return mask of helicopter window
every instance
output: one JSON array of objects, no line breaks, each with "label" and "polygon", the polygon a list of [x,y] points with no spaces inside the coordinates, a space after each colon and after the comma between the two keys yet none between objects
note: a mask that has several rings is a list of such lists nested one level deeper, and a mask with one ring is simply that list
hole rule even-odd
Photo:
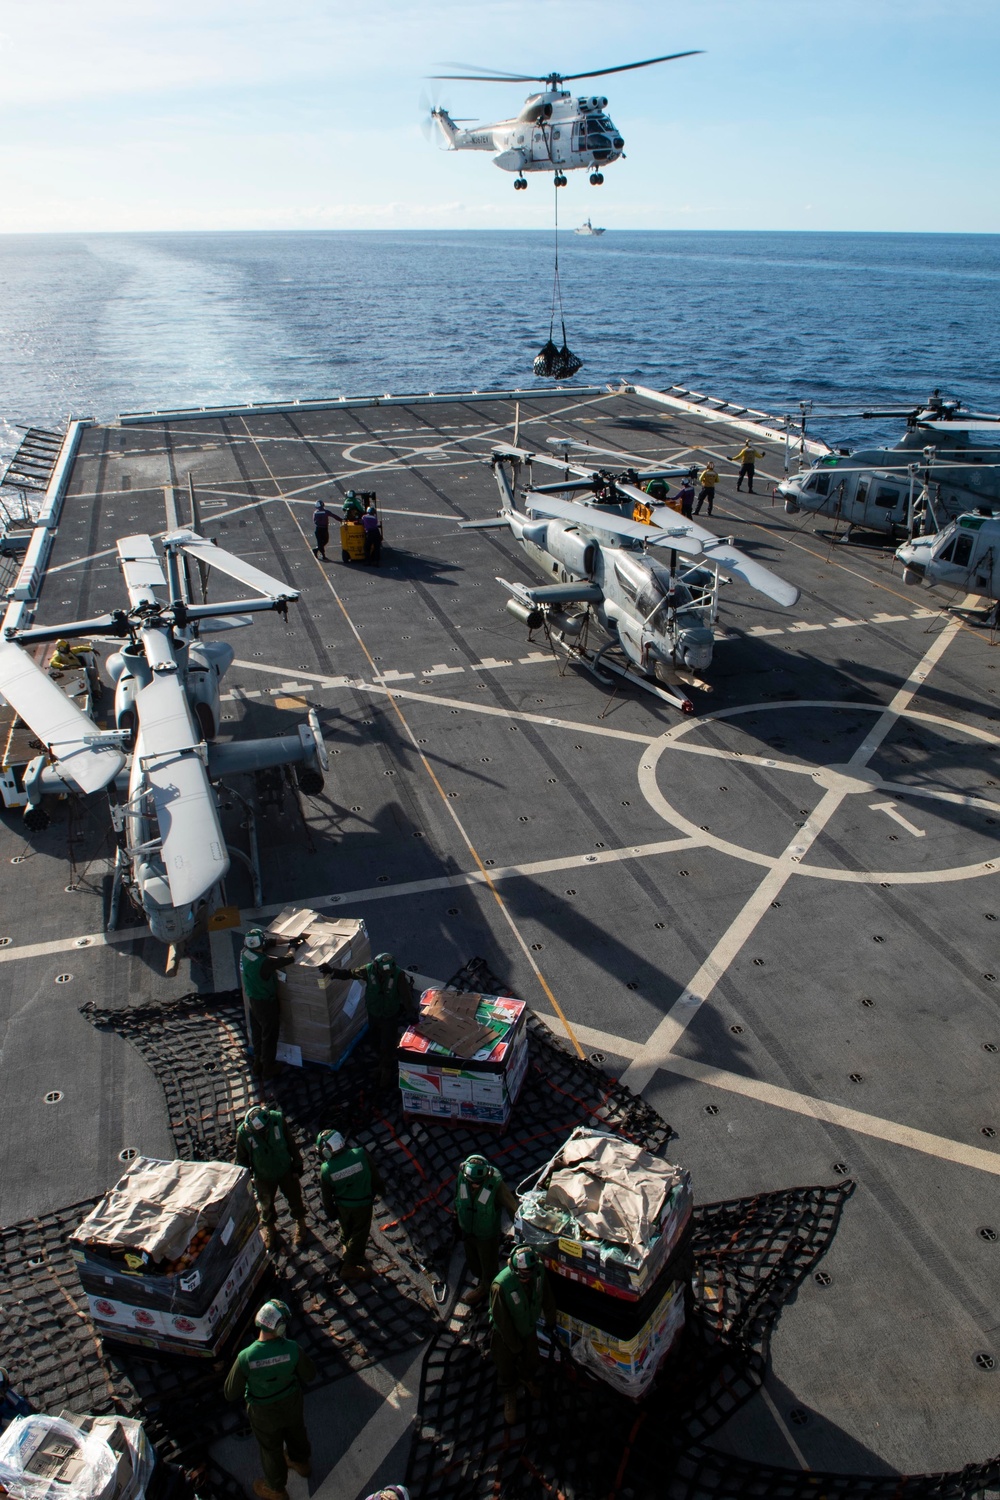
[{"label": "helicopter window", "polygon": [[876,490],[874,497],[874,504],[886,509],[894,509],[901,498],[900,491],[884,486],[879,486]]},{"label": "helicopter window", "polygon": [[615,566],[615,574],[624,592],[629,599],[634,602],[637,595],[637,582],[626,571],[616,559]]},{"label": "helicopter window", "polygon": [[805,489],[811,492],[815,492],[821,495],[827,495],[829,491],[829,474],[820,474],[812,477],[805,486]]},{"label": "helicopter window", "polygon": [[857,503],[863,505],[866,501],[868,496],[869,484],[867,480],[859,480],[857,487],[855,497]]},{"label": "helicopter window", "polygon": [[968,566],[972,550],[972,537],[964,535],[959,535],[956,540],[954,551],[954,562],[956,566]]},{"label": "helicopter window", "polygon": [[955,539],[953,538],[945,548],[937,556],[937,560],[943,562],[951,562],[952,560],[955,548]]}]

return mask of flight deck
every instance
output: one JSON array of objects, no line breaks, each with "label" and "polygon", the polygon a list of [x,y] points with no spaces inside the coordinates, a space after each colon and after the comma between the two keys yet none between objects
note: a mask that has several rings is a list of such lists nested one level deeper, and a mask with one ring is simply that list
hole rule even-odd
[{"label": "flight deck", "polygon": [[[244,926],[296,904],[364,919],[374,943],[420,974],[447,979],[475,956],[530,1006],[570,1054],[638,1093],[675,1132],[666,1154],[691,1172],[698,1203],[854,1182],[825,1255],[776,1320],[764,1384],[711,1438],[720,1455],[794,1471],[876,1476],[956,1471],[994,1457],[1000,1356],[1000,1017],[1000,660],[994,635],[936,593],[906,586],[885,538],[843,540],[823,517],[786,515],[773,490],[784,474],[785,437],[767,418],[684,395],[659,403],[626,387],[378,399],[124,417],[80,430],[33,614],[49,625],[123,607],[116,539],[188,524],[193,490],[201,533],[301,592],[286,621],[268,613],[226,638],[237,654],[224,679],[222,738],[290,734],[315,708],[331,760],[323,794],[309,798],[288,784],[255,814],[263,903],[255,908],[249,872],[234,858],[226,890]],[[117,930],[106,931],[115,847],[105,798],[65,800],[47,831],[30,835],[12,810],[0,830],[0,1120],[7,1147],[0,1185],[3,1233],[104,1193],[131,1154],[177,1155],[178,1111],[148,1053],[106,1017],[234,990],[239,930],[218,929],[196,941],[167,978],[162,947],[123,905]],[[684,716],[631,680],[602,681],[510,615],[498,576],[530,587],[545,581],[508,532],[458,529],[499,509],[489,454],[504,444],[555,454],[551,439],[570,439],[664,466],[715,460],[722,477],[709,527],[801,591],[786,610],[734,580],[723,585],[713,664]],[[396,1424],[370,1429],[371,1474],[406,1456],[423,1338],[441,1312],[428,1301],[399,1354],[380,1347],[365,1387],[352,1365],[357,1429],[332,1436],[326,1472],[335,1476],[384,1394],[400,1381]],[[337,511],[347,488],[376,491],[385,540],[380,567],[342,563],[334,530],[326,564],[313,555],[312,509],[320,498]],[[761,450],[753,496],[736,492],[734,454],[750,439]],[[223,794],[224,828],[237,848],[248,838],[242,803]],[[353,1500],[349,1467],[312,1491]],[[239,1475],[248,1445],[230,1437],[222,1456]]]}]

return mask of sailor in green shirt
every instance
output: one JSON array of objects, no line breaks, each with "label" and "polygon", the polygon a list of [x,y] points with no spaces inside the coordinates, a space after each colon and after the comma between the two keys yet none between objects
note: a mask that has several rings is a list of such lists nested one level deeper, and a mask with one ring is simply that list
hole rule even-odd
[{"label": "sailor in green shirt", "polygon": [[276,1219],[275,1200],[277,1189],[283,1193],[296,1226],[293,1244],[296,1250],[304,1245],[308,1236],[300,1178],[304,1169],[301,1153],[280,1109],[256,1104],[249,1109],[236,1134],[236,1163],[251,1172],[265,1244],[269,1252],[276,1248],[275,1223]]},{"label": "sailor in green shirt", "polygon": [[340,1271],[342,1278],[348,1281],[369,1279],[372,1273],[365,1254],[371,1226],[374,1195],[385,1190],[381,1175],[362,1146],[349,1147],[340,1131],[326,1129],[317,1136],[316,1146],[323,1160],[320,1178],[321,1195],[327,1215],[339,1222],[344,1250]]},{"label": "sailor in green shirt", "polygon": [[454,1205],[458,1226],[463,1238],[469,1268],[477,1278],[477,1286],[463,1298],[469,1306],[475,1306],[486,1297],[499,1270],[499,1253],[502,1213],[505,1209],[513,1219],[518,1209],[518,1201],[505,1183],[500,1172],[483,1156],[476,1154],[467,1158],[459,1168]]},{"label": "sailor in green shirt", "polygon": [[264,1479],[253,1482],[254,1493],[262,1500],[288,1500],[286,1486],[288,1469],[308,1478],[310,1471],[310,1445],[304,1422],[303,1387],[316,1377],[315,1367],[298,1343],[285,1337],[290,1311],[285,1303],[273,1299],[262,1306],[254,1319],[259,1332],[257,1341],[240,1352],[227,1375],[223,1392],[229,1402],[245,1398],[251,1427],[259,1446]]},{"label": "sailor in green shirt", "polygon": [[396,1051],[401,1027],[412,1015],[414,1010],[412,981],[407,973],[398,966],[392,954],[384,952],[366,965],[351,969],[322,966],[324,971],[339,979],[353,978],[364,983],[366,1009],[369,1028],[379,1058],[378,1083],[384,1087],[392,1081]]},{"label": "sailor in green shirt", "polygon": [[517,1393],[522,1383],[530,1395],[536,1397],[541,1393],[534,1377],[540,1359],[537,1338],[537,1323],[541,1318],[549,1328],[556,1322],[556,1307],[545,1269],[534,1250],[524,1245],[514,1248],[506,1266],[493,1281],[490,1294],[491,1354],[497,1369],[498,1387],[504,1399],[504,1420],[511,1424],[517,1420]]},{"label": "sailor in green shirt", "polygon": [[253,1058],[253,1073],[267,1081],[278,1071],[276,1055],[280,1025],[280,1013],[277,989],[277,974],[294,962],[294,949],[305,940],[304,935],[291,941],[288,952],[280,958],[269,952],[285,940],[267,936],[262,928],[254,927],[246,933],[240,960],[241,984],[248,1008]]}]

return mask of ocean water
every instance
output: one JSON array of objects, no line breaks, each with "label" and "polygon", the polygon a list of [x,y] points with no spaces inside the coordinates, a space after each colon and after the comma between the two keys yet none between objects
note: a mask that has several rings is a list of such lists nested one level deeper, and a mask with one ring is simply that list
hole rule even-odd
[{"label": "ocean water", "polygon": [[[430,232],[0,235],[0,455],[17,444],[17,424],[62,425],[69,414],[108,418],[121,411],[338,394],[533,386],[530,360],[549,334],[553,277],[553,236],[534,232]],[[595,384],[624,375],[654,386],[681,384],[781,414],[806,398],[829,408],[919,401],[936,385],[982,410],[1000,411],[1000,236],[702,232],[611,232],[598,240],[560,234],[560,264],[568,343],[585,361],[577,380]],[[899,424],[840,420],[820,429],[828,441],[865,441],[897,435]]]}]

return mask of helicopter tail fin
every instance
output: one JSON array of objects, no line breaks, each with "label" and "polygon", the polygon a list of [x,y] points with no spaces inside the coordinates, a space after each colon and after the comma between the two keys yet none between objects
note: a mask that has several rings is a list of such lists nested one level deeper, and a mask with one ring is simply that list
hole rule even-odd
[{"label": "helicopter tail fin", "polygon": [[455,141],[458,134],[458,128],[445,107],[438,106],[431,110],[431,118],[437,127],[444,141],[445,145],[455,150]]}]

